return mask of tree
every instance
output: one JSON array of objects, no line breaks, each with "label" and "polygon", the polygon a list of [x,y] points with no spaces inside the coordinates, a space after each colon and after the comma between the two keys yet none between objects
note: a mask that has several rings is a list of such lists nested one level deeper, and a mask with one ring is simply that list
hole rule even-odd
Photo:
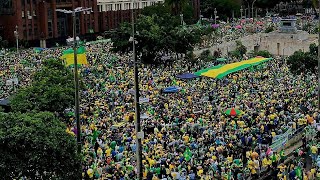
[{"label": "tree", "polygon": [[[196,26],[197,25],[187,26],[188,25],[181,26],[178,18],[167,13],[168,14],[154,14],[151,16],[140,15],[136,22],[136,27],[135,25],[136,33],[135,37],[136,45],[136,50],[137,54],[141,60],[146,63],[152,63],[159,62],[161,58],[164,54],[171,54],[176,53],[184,54],[189,51],[192,51],[195,44],[199,43],[201,40],[201,36],[206,32],[204,28]],[[113,51],[126,53],[132,51],[132,44],[129,40],[132,33],[132,28],[129,24],[125,23],[120,27],[119,31],[115,32],[112,38],[113,44]]]},{"label": "tree", "polygon": [[235,14],[235,16],[240,13],[241,1],[242,0],[203,0],[202,2],[201,0],[200,8],[203,15],[208,18],[213,17],[214,19],[214,9],[216,8],[219,17],[223,19],[227,19],[227,17],[232,17],[232,12],[236,13]]},{"label": "tree", "polygon": [[187,0],[166,0],[165,2],[171,9],[173,15],[177,15],[181,14],[185,6],[188,5],[189,1]]},{"label": "tree", "polygon": [[247,50],[247,48],[243,45],[241,41],[236,41],[236,47],[237,45],[236,50],[239,51],[240,55],[246,54]]},{"label": "tree", "polygon": [[255,53],[255,56],[261,56],[267,58],[271,58],[272,56],[272,55],[269,51],[265,50],[261,50],[263,51],[259,51]]},{"label": "tree", "polygon": [[45,111],[56,112],[61,113],[67,108],[73,107],[74,99],[74,84],[73,75],[71,71],[63,65],[60,60],[53,59],[49,59],[44,61],[42,66],[40,70],[36,72],[32,78],[32,84],[24,88],[18,90],[18,92],[10,98],[10,103],[13,111],[28,112],[33,110],[38,111]]},{"label": "tree", "polygon": [[318,46],[314,43],[313,43],[309,45],[309,51],[312,55],[317,56],[318,54]]},{"label": "tree", "polygon": [[309,72],[314,73],[316,73],[317,63],[317,57],[311,53],[309,52],[303,52],[301,50],[294,52],[294,54],[288,57],[287,63],[289,67],[291,72],[295,74],[301,74],[301,73],[305,74]]},{"label": "tree", "polygon": [[68,179],[73,180],[81,179],[81,158],[76,150],[76,142],[73,136],[66,133],[66,126],[56,118],[54,114],[47,112],[43,112],[39,113],[29,113],[25,114],[17,113],[0,113],[0,174],[2,179],[18,179],[25,177],[28,179]]},{"label": "tree", "polygon": [[8,41],[7,40],[3,40],[3,39],[0,35],[0,48],[4,48],[8,47]]}]

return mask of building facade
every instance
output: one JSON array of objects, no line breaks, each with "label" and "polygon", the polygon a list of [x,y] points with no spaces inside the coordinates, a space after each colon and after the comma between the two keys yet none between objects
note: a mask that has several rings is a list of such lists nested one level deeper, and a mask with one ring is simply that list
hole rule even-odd
[{"label": "building facade", "polygon": [[[116,29],[122,22],[130,22],[132,17],[132,9],[136,9],[136,17],[143,8],[164,2],[164,0],[89,0],[8,0],[2,1],[0,0],[0,36],[7,40],[12,44],[15,42],[16,36],[15,32],[17,29],[19,42],[23,41],[34,42],[31,46],[38,46],[45,47],[46,45],[50,46],[54,46],[56,42],[61,43],[59,42],[65,43],[65,41],[68,37],[73,35],[73,19],[71,14],[66,14],[56,11],[56,9],[60,9],[71,10],[78,7],[92,8],[92,10],[90,11],[78,13],[76,19],[76,30],[77,36],[83,37],[95,33],[102,33],[106,31]],[[200,0],[190,0],[194,10],[194,17],[198,19],[200,15]]]},{"label": "building facade", "polygon": [[41,0],[5,0],[10,3],[4,4],[0,4],[0,35],[10,42],[14,42],[16,38],[14,32],[17,28],[19,40],[29,41],[50,40],[65,40],[68,36],[72,36],[72,18],[71,14],[65,14],[60,12],[56,12],[56,9],[62,9],[71,10],[77,7],[91,7],[92,11],[78,13],[76,19],[76,29],[77,35],[83,35],[99,31],[98,26],[98,21],[97,0],[49,0],[45,1]]},{"label": "building facade", "polygon": [[[135,16],[137,16],[142,9],[148,6],[156,5],[158,3],[164,3],[164,0],[134,0],[136,1],[128,0],[97,0],[98,10],[100,15],[99,18],[99,28],[101,32],[114,29],[118,27],[121,23],[126,22],[130,22],[132,17],[132,9],[136,10]],[[200,0],[191,0],[190,2],[194,10],[194,17],[195,19],[199,19],[200,15]]]},{"label": "building facade", "polygon": [[130,22],[132,17],[132,9],[136,10],[135,17],[140,11],[140,10],[148,6],[154,5],[158,3],[162,3],[165,1],[163,0],[138,0],[133,2],[132,0],[125,0],[121,1],[117,0],[98,0],[97,4],[98,6],[98,10],[100,15],[99,20],[99,27],[100,31],[104,32],[105,31],[114,29],[118,27],[121,23],[126,22]]}]

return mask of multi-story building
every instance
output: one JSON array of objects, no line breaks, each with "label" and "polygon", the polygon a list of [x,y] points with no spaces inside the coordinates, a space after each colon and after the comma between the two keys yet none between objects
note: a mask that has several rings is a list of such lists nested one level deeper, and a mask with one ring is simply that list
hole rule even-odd
[{"label": "multi-story building", "polygon": [[99,19],[99,28],[102,32],[103,31],[114,29],[118,27],[121,23],[126,22],[130,22],[132,17],[131,16],[132,9],[135,9],[137,12],[136,16],[140,10],[148,6],[154,5],[157,3],[162,3],[165,1],[163,0],[138,0],[133,2],[132,0],[121,0],[123,1],[115,0],[98,0],[97,4],[98,6],[98,10],[100,14]]},{"label": "multi-story building", "polygon": [[[158,3],[164,3],[164,0],[134,0],[136,1],[128,0],[97,0],[98,10],[100,14],[99,19],[99,27],[100,31],[101,31],[111,30],[117,28],[121,23],[126,22],[130,22],[132,17],[132,9],[134,9],[138,12],[134,15],[136,15],[145,7],[154,5]],[[191,0],[190,2],[193,7],[194,11],[194,18],[199,19],[200,15],[200,0]]]},{"label": "multi-story building", "polygon": [[[103,32],[117,28],[123,22],[130,22],[132,9],[136,9],[137,13],[136,15],[145,7],[165,2],[162,0],[88,0],[15,0],[0,0],[0,36],[12,43],[15,42],[16,36],[15,32],[17,28],[18,39],[21,40],[31,42],[31,46],[39,46],[39,39],[41,48],[42,47],[55,45],[56,42],[60,43],[61,42],[65,43],[66,38],[73,35],[72,18],[71,14],[66,14],[56,11],[56,9],[62,9],[71,10],[77,7],[93,8],[91,11],[82,12],[77,14],[76,21],[76,34],[81,37],[93,33]],[[194,10],[194,17],[199,19],[200,13],[200,0],[190,0]]]},{"label": "multi-story building", "polygon": [[6,0],[5,4],[0,4],[0,35],[12,43],[16,39],[14,32],[17,28],[19,40],[23,40],[31,42],[35,41],[39,43],[39,39],[59,42],[59,40],[65,40],[68,36],[72,36],[72,18],[70,14],[66,14],[56,11],[56,9],[62,9],[71,10],[77,7],[92,7],[92,11],[78,13],[76,19],[76,29],[77,35],[83,35],[94,32],[98,32],[98,21],[97,0],[50,0],[46,1],[40,0]]}]

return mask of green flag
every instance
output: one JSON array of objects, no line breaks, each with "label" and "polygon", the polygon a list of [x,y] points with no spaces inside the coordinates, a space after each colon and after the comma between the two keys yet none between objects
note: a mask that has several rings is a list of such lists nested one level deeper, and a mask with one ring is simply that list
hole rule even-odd
[{"label": "green flag", "polygon": [[296,176],[301,180],[302,180],[302,172],[301,167],[298,166],[295,170]]},{"label": "green flag", "polygon": [[189,147],[187,147],[183,155],[184,155],[184,157],[186,161],[190,161],[192,156],[192,152],[190,151]]}]

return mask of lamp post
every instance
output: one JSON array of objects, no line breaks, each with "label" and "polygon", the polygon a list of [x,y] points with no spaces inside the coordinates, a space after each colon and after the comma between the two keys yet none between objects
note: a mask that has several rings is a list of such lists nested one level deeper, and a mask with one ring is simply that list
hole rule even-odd
[{"label": "lamp post", "polygon": [[[133,55],[134,65],[134,73],[135,93],[135,119],[136,143],[136,149],[137,169],[137,176],[138,180],[142,180],[143,179],[142,160],[142,152],[141,141],[143,136],[143,132],[141,132],[140,114],[139,95],[139,84],[138,69],[138,65],[136,52],[135,45],[135,28],[134,9],[133,7],[132,12],[132,38]],[[183,16],[184,15],[180,14],[180,17],[183,18]],[[183,23],[183,19],[181,19],[181,24]]]},{"label": "lamp post", "polygon": [[79,80],[78,75],[77,56],[77,51],[76,32],[76,13],[87,11],[91,10],[93,8],[89,8],[77,7],[77,8],[73,10],[57,9],[56,10],[57,12],[61,12],[67,14],[72,14],[73,18],[73,41],[74,59],[74,73],[75,91],[75,115],[77,127],[77,137],[78,153],[81,153],[81,129],[80,125],[79,106]]},{"label": "lamp post", "polygon": [[181,25],[183,25],[183,14],[180,14],[180,17]]},{"label": "lamp post", "polygon": [[253,6],[254,8],[254,3],[257,1],[255,0],[252,2],[252,18],[254,22],[254,9]]},{"label": "lamp post", "polygon": [[247,8],[245,8],[244,11],[245,15],[244,13],[245,20],[247,17]]},{"label": "lamp post", "polygon": [[241,5],[240,12],[241,14],[240,19],[242,19],[243,15],[243,9]]},{"label": "lamp post", "polygon": [[216,24],[217,15],[217,11],[215,7],[214,11],[214,15],[215,23]]},{"label": "lamp post", "polygon": [[[320,31],[318,31],[318,112],[320,109]],[[320,27],[320,20],[318,17],[318,27]],[[319,10],[319,18],[320,16],[320,8]],[[320,7],[320,0],[319,2],[319,9]]]},{"label": "lamp post", "polygon": [[16,39],[16,50],[18,55],[19,53],[19,45],[18,44],[19,42],[18,37],[19,39],[18,27],[16,24],[15,28],[14,35]]}]

